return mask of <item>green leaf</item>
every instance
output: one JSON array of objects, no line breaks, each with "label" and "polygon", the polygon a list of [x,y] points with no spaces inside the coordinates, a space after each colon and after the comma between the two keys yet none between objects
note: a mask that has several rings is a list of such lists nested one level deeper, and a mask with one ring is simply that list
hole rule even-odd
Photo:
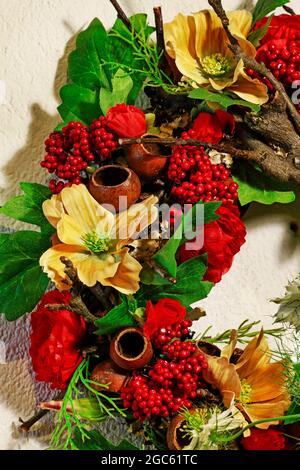
[{"label": "green leaf", "polygon": [[289,0],[258,0],[255,6],[253,13],[253,25],[254,25],[261,19],[278,8],[289,3]]},{"label": "green leaf", "polygon": [[208,223],[219,218],[219,217],[215,212],[221,204],[220,202],[216,202],[204,203],[200,202],[194,205],[192,209],[182,218],[182,222],[174,234],[156,254],[153,258],[158,264],[166,270],[169,275],[176,277],[177,268],[176,253],[180,245],[186,240],[184,234],[190,233],[195,230],[195,226],[197,210],[203,206],[204,210],[204,224]]},{"label": "green leaf", "polygon": [[180,301],[185,307],[189,307],[193,303],[206,297],[214,285],[213,283],[202,280],[207,268],[207,255],[201,255],[201,256],[193,258],[180,265],[177,271],[177,280],[176,284],[166,281],[163,283],[149,286],[143,285],[136,295],[137,300],[144,303],[149,299],[155,302],[162,298],[169,297]]},{"label": "green leaf", "polygon": [[120,68],[116,73],[112,79],[112,91],[101,87],[100,94],[100,106],[102,111],[105,116],[108,110],[112,107],[118,104],[126,103],[129,95],[133,87],[133,82],[130,76]]},{"label": "green leaf", "polygon": [[293,401],[290,406],[287,412],[287,416],[284,422],[285,425],[292,424],[300,421],[300,418],[289,418],[289,414],[290,415],[300,414],[300,404],[295,401]]},{"label": "green leaf", "polygon": [[126,440],[122,440],[118,445],[115,445],[104,437],[98,430],[93,430],[89,431],[85,430],[85,436],[84,438],[77,427],[74,432],[74,443],[78,450],[129,450],[133,451],[139,450],[138,448]]},{"label": "green leaf", "polygon": [[99,103],[99,90],[91,90],[80,86],[76,84],[68,84],[61,88],[60,93],[62,104],[58,106],[58,111],[65,124],[73,120],[81,122],[86,125],[91,124],[93,120],[98,118],[102,114]]},{"label": "green leaf", "polygon": [[95,322],[98,329],[94,334],[100,335],[104,335],[111,334],[120,329],[124,327],[131,326],[136,326],[136,323],[133,317],[129,304],[126,296],[121,296],[122,302],[111,310],[106,315]]},{"label": "green leaf", "polygon": [[226,109],[231,106],[236,105],[243,106],[249,108],[256,113],[260,111],[260,106],[238,98],[234,98],[227,94],[223,93],[212,92],[205,88],[197,88],[190,92],[188,96],[189,98],[196,99],[204,100],[208,102],[212,102],[220,104],[224,109]]},{"label": "green leaf", "polygon": [[292,191],[287,191],[286,185],[271,179],[260,170],[256,169],[251,164],[239,162],[233,169],[234,180],[239,184],[238,193],[239,199],[242,206],[255,201],[263,204],[270,205],[274,203],[292,203],[295,199],[295,193]]},{"label": "green leaf", "polygon": [[7,320],[11,321],[15,320],[24,314],[32,311],[44,293],[49,283],[47,275],[43,273],[39,264],[39,258],[46,250],[50,245],[49,239],[44,237],[41,233],[30,231],[21,231],[10,234],[0,234],[0,312],[6,315]]},{"label": "green leaf", "polygon": [[270,24],[273,17],[273,15],[271,15],[268,19],[266,24],[265,25],[250,33],[247,39],[257,48],[260,46],[260,42],[263,38],[267,32]]},{"label": "green leaf", "polygon": [[106,88],[110,88],[110,82],[109,77],[105,70],[103,63],[106,58],[105,50],[105,46],[107,39],[107,33],[100,20],[96,18],[91,23],[87,29],[79,34],[76,43],[77,48],[69,55],[68,70],[68,75],[70,80],[74,83],[82,87],[92,90],[98,90],[102,87]]},{"label": "green leaf", "polygon": [[20,196],[13,197],[0,209],[0,213],[17,220],[39,226],[42,232],[50,235],[54,233],[54,229],[49,223],[43,213],[42,206],[43,202],[51,197],[51,192],[46,186],[35,183],[28,183],[24,182],[19,184],[24,194]]}]

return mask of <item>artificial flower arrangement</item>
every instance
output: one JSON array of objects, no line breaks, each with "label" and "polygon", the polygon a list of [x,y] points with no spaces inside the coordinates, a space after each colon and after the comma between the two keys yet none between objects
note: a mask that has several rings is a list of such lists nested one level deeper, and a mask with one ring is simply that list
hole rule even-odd
[{"label": "artificial flower arrangement", "polygon": [[[14,197],[1,208],[1,214],[38,226],[38,230],[0,234],[0,293],[2,313],[11,321],[31,312],[30,356],[37,380],[49,383],[55,394],[35,417],[21,426],[27,430],[50,409],[57,414],[51,445],[62,449],[129,449],[146,448],[184,450],[279,450],[296,448],[299,437],[300,405],[300,366],[286,350],[274,354],[267,341],[268,334],[281,341],[284,329],[253,331],[256,323],[243,322],[238,328],[212,337],[206,331],[196,336],[191,324],[206,313],[191,305],[206,297],[232,265],[234,256],[245,242],[246,231],[241,216],[246,206],[253,201],[265,204],[293,202],[293,186],[300,182],[299,147],[300,114],[291,99],[295,80],[300,78],[300,38],[299,17],[286,6],[287,14],[267,17],[288,0],[258,1],[254,11],[224,12],[220,0],[209,0],[212,9],[185,16],[180,14],[164,25],[160,8],[154,8],[155,28],[149,25],[145,14],[136,14],[129,19],[117,1],[111,0],[119,19],[108,32],[97,18],[78,35],[76,49],[69,55],[68,82],[60,91],[62,102],[58,109],[62,121],[45,141],[46,154],[40,165],[52,175],[47,187],[36,183],[20,183],[24,194]],[[279,310],[277,320],[288,322],[298,329],[299,282],[290,285]],[[112,427],[126,424],[127,434],[122,442],[115,442],[101,431],[108,421]]]}]

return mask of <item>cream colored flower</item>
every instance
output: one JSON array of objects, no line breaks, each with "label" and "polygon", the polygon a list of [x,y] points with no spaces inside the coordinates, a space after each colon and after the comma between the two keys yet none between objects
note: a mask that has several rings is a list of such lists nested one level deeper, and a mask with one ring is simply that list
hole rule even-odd
[{"label": "cream colored flower", "polygon": [[44,202],[43,209],[45,215],[49,221],[57,230],[58,238],[60,242],[44,253],[40,259],[40,264],[59,289],[69,289],[70,285],[64,272],[64,267],[59,258],[64,256],[70,259],[77,270],[78,278],[89,287],[93,286],[98,282],[105,286],[110,286],[125,294],[135,293],[139,288],[139,275],[142,267],[138,261],[130,255],[128,246],[138,234],[155,221],[159,212],[155,206],[158,198],[151,196],[141,203],[133,205],[127,210],[115,216],[95,201],[84,185],[74,185],[62,190],[61,193]]},{"label": "cream colored flower", "polygon": [[[268,101],[267,87],[257,79],[250,78],[245,72],[243,60],[237,61],[229,48],[229,41],[220,20],[213,10],[204,10],[189,16],[178,14],[172,22],[165,24],[164,29],[166,49],[170,57],[174,59],[177,67],[184,79],[188,79],[201,87],[208,87],[218,92],[225,90],[234,93],[244,100],[257,104],[262,104]],[[252,19],[252,14],[243,9],[227,13],[229,20],[229,28],[231,32],[237,39],[241,47],[247,56],[254,58],[256,54],[255,47],[246,39],[251,29]]]}]

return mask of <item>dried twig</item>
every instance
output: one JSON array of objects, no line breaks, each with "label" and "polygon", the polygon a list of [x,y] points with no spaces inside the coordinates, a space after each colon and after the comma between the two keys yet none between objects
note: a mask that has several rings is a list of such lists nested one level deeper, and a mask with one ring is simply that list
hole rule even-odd
[{"label": "dried twig", "polygon": [[283,85],[277,80],[269,69],[262,63],[257,62],[256,60],[247,56],[242,49],[239,44],[237,39],[233,36],[229,30],[229,20],[224,9],[222,5],[221,0],[208,0],[208,2],[212,7],[220,19],[224,28],[230,43],[229,47],[234,54],[238,60],[242,59],[244,63],[245,67],[249,68],[257,72],[266,77],[270,81],[274,88],[276,90],[281,94],[285,102],[287,108],[296,128],[299,130],[300,128],[300,116],[294,105],[287,94],[285,90]]},{"label": "dried twig", "polygon": [[129,19],[122,8],[119,4],[117,0],[110,0],[111,3],[116,10],[118,14],[118,18],[124,23],[129,30],[132,30],[132,27]]},{"label": "dried twig", "polygon": [[151,259],[147,261],[147,264],[162,277],[170,282],[174,284],[176,284],[176,278],[175,278],[171,276],[159,265],[152,259]]},{"label": "dried twig", "polygon": [[19,418],[19,422],[22,424],[19,426],[19,430],[20,430],[27,433],[30,431],[31,427],[46,415],[46,414],[50,411],[45,409],[39,411],[32,417],[28,420],[27,421],[23,421],[22,418]]},{"label": "dried twig", "polygon": [[154,10],[155,22],[156,30],[157,42],[157,46],[159,53],[160,53],[165,50],[164,32],[163,28],[163,24],[162,11],[161,7],[154,7],[153,12]]}]

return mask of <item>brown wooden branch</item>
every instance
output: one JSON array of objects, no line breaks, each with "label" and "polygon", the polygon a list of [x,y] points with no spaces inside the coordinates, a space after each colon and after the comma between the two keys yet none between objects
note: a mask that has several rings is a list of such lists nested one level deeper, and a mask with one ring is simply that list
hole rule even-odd
[{"label": "brown wooden branch", "polygon": [[286,92],[284,86],[277,80],[273,74],[263,63],[259,63],[256,59],[248,57],[240,46],[237,39],[232,35],[229,29],[229,20],[223,7],[221,0],[208,0],[208,2],[217,14],[221,21],[230,43],[229,47],[238,60],[242,59],[244,63],[245,67],[249,68],[259,73],[267,78],[273,86],[282,96],[285,102],[291,118],[297,130],[300,130],[300,115]]},{"label": "brown wooden branch", "polygon": [[69,305],[63,304],[47,304],[46,307],[47,308],[54,311],[65,310],[71,311],[75,313],[84,317],[87,322],[94,323],[98,318],[91,313],[86,306],[79,295],[78,297],[73,297],[70,301]]},{"label": "brown wooden branch", "polygon": [[147,261],[147,264],[162,277],[167,280],[173,284],[176,284],[176,278],[175,278],[171,276],[157,263],[152,259],[151,259]]},{"label": "brown wooden branch", "polygon": [[19,426],[19,430],[24,432],[27,433],[30,431],[31,427],[44,417],[49,411],[49,410],[44,409],[46,410],[41,410],[36,413],[36,414],[26,421],[22,420],[22,418],[19,418],[19,422],[22,424]]},{"label": "brown wooden branch", "polygon": [[110,302],[107,294],[99,282],[94,286],[88,288],[91,292],[103,306],[105,310],[107,310],[111,308],[111,302]]},{"label": "brown wooden branch", "polygon": [[165,46],[164,33],[163,24],[162,11],[161,7],[154,7],[153,9],[154,13],[156,30],[157,42],[157,46],[159,53],[160,53],[165,50]]},{"label": "brown wooden branch", "polygon": [[296,12],[290,7],[286,5],[283,5],[283,9],[288,13],[291,15],[296,16]]},{"label": "brown wooden branch", "polygon": [[117,0],[110,0],[110,2],[113,6],[117,12],[118,16],[118,17],[126,26],[130,31],[132,30],[132,26],[129,19],[120,5]]}]

